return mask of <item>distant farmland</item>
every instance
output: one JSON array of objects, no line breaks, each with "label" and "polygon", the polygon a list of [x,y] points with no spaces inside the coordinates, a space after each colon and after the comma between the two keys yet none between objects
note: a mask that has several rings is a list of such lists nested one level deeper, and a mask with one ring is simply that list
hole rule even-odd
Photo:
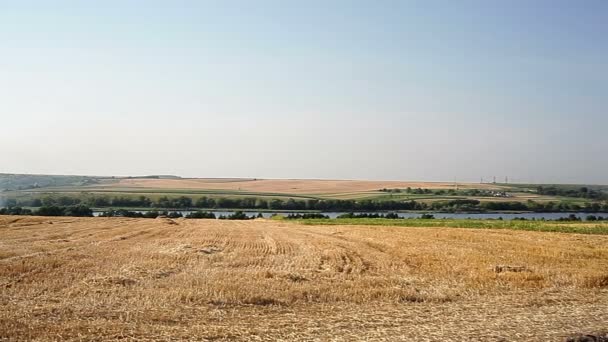
[{"label": "distant farmland", "polygon": [[[9,191],[8,195],[17,195],[43,193],[115,193],[119,194],[200,195],[238,197],[293,198],[324,199],[369,199],[394,197],[380,191],[382,189],[430,189],[434,190],[467,189],[504,190],[509,188],[501,185],[491,184],[436,182],[378,181],[352,180],[318,180],[276,179],[186,178],[127,177],[123,178],[58,176],[0,175],[0,181],[5,180],[5,189]],[[411,198],[424,198],[429,196],[410,195]]]},{"label": "distant farmland", "polygon": [[[349,193],[375,191],[384,188],[408,188],[448,189],[455,188],[456,183],[440,182],[418,182],[384,181],[340,180],[302,180],[280,179],[164,179],[121,179],[115,186],[119,187],[123,186],[130,187],[176,189],[200,189],[233,190],[256,192],[265,192],[291,194],[316,194]],[[478,184],[462,183],[457,186],[464,188],[500,189],[502,187],[491,184]]]},{"label": "distant farmland", "polygon": [[[68,205],[72,203],[83,203],[93,207],[123,207],[126,199],[147,198],[150,205],[126,205],[132,208],[173,208],[258,209],[309,210],[313,207],[317,210],[349,210],[353,205],[304,205],[302,202],[317,201],[357,201],[392,202],[396,205],[385,205],[383,210],[410,210],[415,207],[419,210],[476,211],[496,210],[500,211],[595,212],[608,212],[608,187],[592,185],[550,185],[431,182],[342,180],[254,179],[206,178],[182,178],[173,176],[118,177],[55,176],[41,175],[0,175],[0,206],[13,205],[29,207],[37,207],[45,203]],[[294,205],[254,205],[257,199],[261,202],[296,200],[301,203]],[[230,199],[222,204],[207,206],[193,205],[205,197],[216,200]],[[187,196],[189,205],[167,206],[170,202]],[[374,205],[365,205],[366,210],[374,210],[384,206]],[[405,206],[401,204],[415,200],[419,205]]]}]

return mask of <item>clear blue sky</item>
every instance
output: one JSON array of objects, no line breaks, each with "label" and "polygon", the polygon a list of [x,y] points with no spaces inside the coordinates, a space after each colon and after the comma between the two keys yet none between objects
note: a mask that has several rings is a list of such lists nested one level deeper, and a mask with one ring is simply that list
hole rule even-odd
[{"label": "clear blue sky", "polygon": [[115,175],[168,174],[205,177],[325,178],[475,181],[493,176],[525,182],[608,183],[608,1],[95,1],[0,1],[0,172]]}]

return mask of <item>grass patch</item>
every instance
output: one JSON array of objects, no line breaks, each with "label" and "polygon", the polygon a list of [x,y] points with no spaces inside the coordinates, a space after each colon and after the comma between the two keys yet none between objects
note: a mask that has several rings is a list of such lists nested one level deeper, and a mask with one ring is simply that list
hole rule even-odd
[{"label": "grass patch", "polygon": [[431,220],[417,219],[385,219],[363,218],[354,218],[350,219],[310,219],[296,220],[294,221],[306,225],[361,225],[384,226],[421,227],[443,227],[460,228],[483,229],[506,229],[531,231],[587,234],[608,235],[608,223],[592,223],[570,222],[542,221],[525,221],[509,220],[511,221],[493,220],[457,219],[435,219]]}]

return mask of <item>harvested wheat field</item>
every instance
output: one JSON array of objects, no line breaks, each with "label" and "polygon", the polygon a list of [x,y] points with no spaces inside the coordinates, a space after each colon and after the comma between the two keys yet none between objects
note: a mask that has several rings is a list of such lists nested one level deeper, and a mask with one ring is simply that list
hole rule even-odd
[{"label": "harvested wheat field", "polygon": [[474,230],[450,228],[414,228],[370,226],[307,226],[272,220],[238,221],[104,218],[61,218],[0,216],[0,339],[13,340],[285,340],[409,340],[558,341],[571,334],[608,329],[608,237],[603,236],[499,230]]},{"label": "harvested wheat field", "polygon": [[[315,194],[372,191],[384,188],[405,188],[454,189],[454,182],[420,182],[386,181],[346,180],[322,180],[282,179],[122,179],[116,184],[111,184],[110,187],[133,187],[163,189],[194,189],[217,190],[240,190],[254,192],[262,192],[296,194]],[[500,185],[487,184],[457,183],[460,188],[471,188],[500,189]]]}]

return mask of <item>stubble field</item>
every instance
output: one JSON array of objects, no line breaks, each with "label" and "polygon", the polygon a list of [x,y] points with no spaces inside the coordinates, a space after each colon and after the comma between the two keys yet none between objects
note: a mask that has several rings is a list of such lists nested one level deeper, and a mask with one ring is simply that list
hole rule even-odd
[{"label": "stubble field", "polygon": [[100,218],[4,217],[0,217],[0,340],[107,340],[122,339],[145,340],[452,340],[557,340],[574,333],[607,329],[606,308],[608,304],[608,236],[519,231],[446,228],[359,226],[319,226],[267,220],[243,221]]}]

